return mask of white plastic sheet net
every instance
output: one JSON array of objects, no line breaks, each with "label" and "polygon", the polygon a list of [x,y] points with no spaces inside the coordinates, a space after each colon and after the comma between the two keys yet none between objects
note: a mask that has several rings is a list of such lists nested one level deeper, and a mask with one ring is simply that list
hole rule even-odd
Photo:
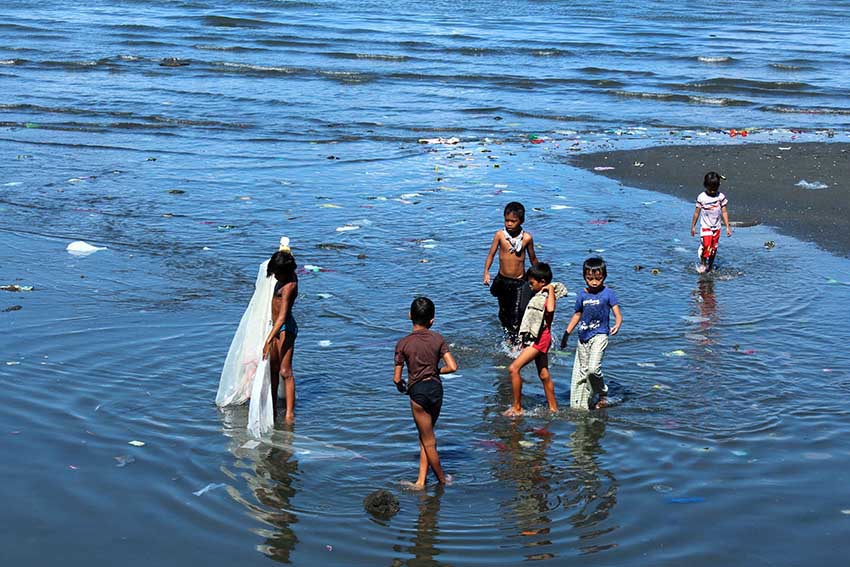
[{"label": "white plastic sheet net", "polygon": [[276,278],[266,276],[268,260],[260,265],[255,285],[255,290],[232,341],[222,370],[216,403],[219,407],[242,404],[249,399],[248,430],[256,439],[272,430],[274,425],[269,360],[263,360],[262,353],[264,342],[272,328],[271,305]]}]

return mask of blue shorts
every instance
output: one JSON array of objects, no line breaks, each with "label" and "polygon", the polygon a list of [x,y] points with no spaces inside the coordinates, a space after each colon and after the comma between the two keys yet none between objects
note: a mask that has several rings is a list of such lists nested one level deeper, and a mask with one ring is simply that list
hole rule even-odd
[{"label": "blue shorts", "polygon": [[286,332],[294,339],[297,337],[299,329],[296,321],[294,317],[289,313],[284,323],[279,330],[279,334],[285,332]]}]

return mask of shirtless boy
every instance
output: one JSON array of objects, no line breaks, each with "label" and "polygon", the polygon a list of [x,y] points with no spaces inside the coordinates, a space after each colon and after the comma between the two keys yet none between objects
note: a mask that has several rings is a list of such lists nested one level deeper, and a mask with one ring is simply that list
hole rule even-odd
[{"label": "shirtless boy", "polygon": [[520,324],[527,304],[532,294],[525,276],[525,268],[526,250],[531,266],[538,262],[535,252],[532,234],[523,230],[522,225],[525,219],[525,208],[520,202],[510,202],[504,208],[504,228],[495,233],[485,264],[483,279],[484,285],[491,285],[490,271],[497,249],[499,253],[499,271],[490,288],[491,294],[499,299],[499,320],[504,328],[508,341],[516,345]]}]

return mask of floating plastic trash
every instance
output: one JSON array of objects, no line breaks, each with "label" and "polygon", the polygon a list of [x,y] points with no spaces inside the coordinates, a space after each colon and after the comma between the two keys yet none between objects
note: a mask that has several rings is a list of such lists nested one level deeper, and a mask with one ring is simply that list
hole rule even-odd
[{"label": "floating plastic trash", "polygon": [[228,486],[222,483],[215,484],[217,483],[210,483],[201,489],[192,493],[196,496],[201,496],[206,493],[213,490]]},{"label": "floating plastic trash", "polygon": [[593,168],[594,171],[605,171],[614,170],[615,168],[611,166],[598,166]]},{"label": "floating plastic trash", "polygon": [[322,208],[339,209],[343,207],[341,206],[336,204],[330,203],[326,203],[321,205]]},{"label": "floating plastic trash", "polygon": [[829,187],[828,185],[819,181],[811,182],[805,180],[801,180],[794,186],[800,187],[804,189],[810,190],[814,190],[825,189]]},{"label": "floating plastic trash", "polygon": [[664,353],[664,356],[673,357],[686,356],[686,352],[683,350],[679,349],[667,352]]},{"label": "floating plastic trash", "polygon": [[553,210],[561,210],[574,208],[572,207],[567,205],[555,204],[557,205],[552,205],[551,208]]},{"label": "floating plastic trash", "polygon": [[0,290],[14,292],[29,292],[34,290],[33,286],[23,286],[16,284],[10,284],[6,285],[0,286]]},{"label": "floating plastic trash", "polygon": [[330,347],[332,344],[333,343],[329,340],[320,340],[318,343],[319,346],[325,348]]},{"label": "floating plastic trash", "polygon": [[460,139],[456,137],[447,138],[440,137],[436,138],[424,138],[417,140],[421,144],[435,144],[454,145],[459,143]]},{"label": "floating plastic trash", "polygon": [[655,367],[656,365],[655,363],[651,362],[638,362],[637,365],[639,367],[645,367],[643,368],[651,367]]},{"label": "floating plastic trash", "polygon": [[113,458],[117,461],[116,467],[122,468],[136,461],[135,457],[128,455],[123,455],[121,456],[117,456]]},{"label": "floating plastic trash", "polygon": [[357,225],[346,224],[346,225],[339,227],[336,228],[336,231],[339,232],[351,231],[360,229],[361,227]]},{"label": "floating plastic trash", "polygon": [[327,293],[318,293],[317,296],[318,298],[323,299],[329,299],[334,296],[331,295],[333,294]]},{"label": "floating plastic trash", "polygon": [[106,247],[97,247],[89,244],[83,241],[73,241],[67,245],[66,250],[71,254],[77,256],[86,256],[95,252],[106,249]]},{"label": "floating plastic trash", "polygon": [[128,444],[136,447],[140,447],[145,446],[145,443],[141,441],[136,440],[132,440],[128,442]]}]

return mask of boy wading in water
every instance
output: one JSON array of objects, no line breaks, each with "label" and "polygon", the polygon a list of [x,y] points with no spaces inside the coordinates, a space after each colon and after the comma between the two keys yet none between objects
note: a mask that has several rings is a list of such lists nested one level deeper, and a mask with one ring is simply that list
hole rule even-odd
[{"label": "boy wading in water", "polygon": [[[621,311],[616,296],[612,290],[604,285],[607,274],[607,266],[601,257],[590,257],[583,263],[583,277],[588,286],[579,292],[575,304],[575,312],[568,324],[560,344],[562,349],[566,348],[569,334],[578,326],[579,341],[576,350],[572,376],[570,402],[573,409],[589,410],[596,396],[595,410],[607,406],[607,391],[601,366],[609,335],[616,335],[622,323]],[[614,312],[615,324],[609,328],[609,311]]]},{"label": "boy wading in water", "polygon": [[523,411],[521,406],[522,388],[521,369],[534,360],[538,371],[538,375],[542,383],[550,412],[556,412],[558,408],[553,384],[548,367],[548,353],[552,342],[551,327],[554,316],[557,297],[563,297],[568,292],[562,283],[551,283],[553,275],[548,264],[540,262],[528,269],[527,276],[530,288],[535,294],[528,303],[523,316],[519,334],[522,341],[523,349],[509,367],[512,390],[512,406],[502,414],[511,417],[522,415]]},{"label": "boy wading in water", "polygon": [[483,285],[491,285],[490,271],[497,249],[499,253],[499,271],[490,288],[491,294],[499,299],[499,319],[506,332],[508,341],[516,345],[521,320],[531,295],[531,290],[524,276],[526,253],[532,266],[538,262],[534,249],[533,239],[531,234],[523,230],[522,225],[525,219],[525,208],[520,202],[509,202],[504,209],[504,228],[495,233],[484,267]]},{"label": "boy wading in water", "polygon": [[696,235],[695,227],[698,218],[700,222],[700,264],[696,270],[700,273],[712,270],[719,242],[721,229],[721,216],[726,228],[727,237],[731,237],[732,233],[730,226],[727,209],[727,197],[719,189],[721,177],[718,173],[712,171],[707,173],[704,178],[704,191],[697,197],[696,204],[691,226],[691,237]]},{"label": "boy wading in water", "polygon": [[267,271],[268,276],[274,275],[277,281],[272,299],[272,318],[274,322],[270,333],[264,344],[263,358],[270,358],[271,389],[272,397],[273,415],[277,420],[278,389],[280,378],[284,380],[286,411],[284,420],[288,423],[294,422],[295,387],[292,365],[295,341],[298,333],[298,327],[292,312],[298,293],[298,280],[296,272],[296,262],[288,249],[282,249],[274,254],[269,261]]},{"label": "boy wading in water", "polygon": [[[415,483],[404,483],[414,489],[424,489],[429,465],[440,484],[451,483],[451,477],[443,472],[436,446],[434,427],[439,416],[443,398],[443,389],[440,375],[451,373],[457,370],[457,365],[443,337],[429,328],[434,324],[435,308],[433,301],[425,297],[419,297],[412,302],[410,309],[410,319],[413,325],[413,332],[398,341],[395,351],[395,364],[393,380],[399,392],[409,394],[413,418],[419,434],[420,448],[420,457],[418,478]],[[408,384],[402,378],[402,371],[406,363],[408,371]],[[444,363],[443,368],[438,367],[441,359]]]}]

